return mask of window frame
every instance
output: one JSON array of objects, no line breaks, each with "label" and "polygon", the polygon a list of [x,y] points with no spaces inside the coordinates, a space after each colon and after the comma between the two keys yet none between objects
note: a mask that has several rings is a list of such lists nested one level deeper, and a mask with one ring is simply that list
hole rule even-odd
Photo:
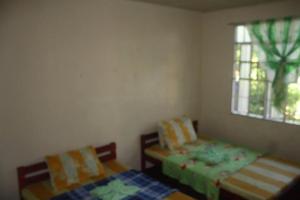
[{"label": "window frame", "polygon": [[[233,63],[232,67],[233,72],[232,76],[231,99],[231,104],[230,106],[231,114],[240,116],[253,118],[261,120],[264,120],[272,122],[278,122],[286,124],[295,125],[300,125],[300,121],[294,120],[288,120],[286,112],[287,107],[285,105],[283,113],[279,113],[282,117],[275,118],[271,116],[275,109],[272,106],[272,83],[267,77],[267,72],[265,71],[265,80],[253,79],[251,77],[251,73],[253,69],[253,64],[256,64],[256,69],[264,69],[260,65],[259,60],[253,62],[254,42],[250,40],[249,42],[244,40],[246,39],[245,33],[243,33],[243,41],[241,42],[237,40],[238,36],[237,37],[238,32],[237,29],[242,26],[245,31],[246,26],[245,24],[241,24],[234,27],[234,42]],[[259,83],[264,83],[265,87],[264,96],[263,111],[263,115],[256,114],[249,112],[250,107],[251,91],[251,81],[256,81]],[[239,100],[240,102],[239,87],[236,86],[240,84],[240,80],[248,81],[248,95],[247,99],[248,103],[248,107],[247,112],[243,113],[244,112],[239,111]],[[242,45],[250,45],[250,60],[246,61],[247,60],[242,60],[242,55],[239,55],[239,60],[237,60],[237,49],[239,44],[240,46],[240,50],[241,54],[242,54]],[[241,64],[250,64],[248,78],[243,78],[240,76],[241,72]],[[239,75],[238,82],[235,73],[238,68]],[[297,75],[298,79],[300,78],[299,67],[297,70]]]}]

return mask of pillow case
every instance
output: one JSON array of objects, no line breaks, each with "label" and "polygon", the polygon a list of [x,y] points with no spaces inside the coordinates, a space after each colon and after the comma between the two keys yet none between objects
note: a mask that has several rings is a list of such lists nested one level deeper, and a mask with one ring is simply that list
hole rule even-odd
[{"label": "pillow case", "polygon": [[92,178],[104,176],[105,175],[104,168],[102,164],[98,158],[96,152],[94,148],[90,146],[77,150],[73,150],[59,155],[54,155],[46,156],[46,160],[50,174],[51,184],[55,191],[58,192],[63,190],[72,188],[73,186],[87,181]]},{"label": "pillow case", "polygon": [[161,121],[159,124],[159,141],[161,146],[163,147],[167,146],[168,148],[172,150],[175,148],[182,146],[183,144],[192,142],[196,140],[197,140],[197,136],[193,126],[192,122],[190,118],[183,116],[185,117],[175,118],[174,119],[167,121]]}]

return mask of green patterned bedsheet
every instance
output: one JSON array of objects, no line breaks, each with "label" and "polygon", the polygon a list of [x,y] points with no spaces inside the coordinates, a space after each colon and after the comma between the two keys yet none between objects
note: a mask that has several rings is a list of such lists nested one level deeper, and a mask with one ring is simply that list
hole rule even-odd
[{"label": "green patterned bedsheet", "polygon": [[248,165],[257,159],[257,157],[262,154],[243,147],[236,146],[220,141],[204,141],[206,142],[194,144],[185,145],[184,150],[166,157],[163,161],[163,173],[169,176],[177,179],[182,183],[190,186],[197,191],[206,195],[208,199],[215,200],[219,200],[219,187],[221,182],[226,178],[240,169]]}]

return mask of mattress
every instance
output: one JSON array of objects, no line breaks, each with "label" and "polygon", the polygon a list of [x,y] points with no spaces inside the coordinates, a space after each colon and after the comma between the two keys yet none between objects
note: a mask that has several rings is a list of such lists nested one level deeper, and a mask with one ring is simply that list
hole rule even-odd
[{"label": "mattress", "polygon": [[[263,200],[270,199],[276,197],[279,193],[290,185],[295,181],[300,178],[300,165],[296,163],[286,160],[274,157],[275,156],[266,156],[260,157],[255,161],[235,173],[224,180],[220,183],[220,187],[226,190],[236,194],[247,199],[259,200]],[[145,150],[145,154],[153,158],[163,161],[166,157],[174,154],[183,152],[187,150],[184,146],[171,152],[169,149],[162,148],[158,145],[153,145]],[[200,145],[208,141],[204,139],[199,139],[192,145]]]},{"label": "mattress", "polygon": [[[44,181],[29,185],[22,190],[22,196],[24,200],[48,200],[58,194],[54,193],[54,192],[50,184],[50,180],[45,180],[47,181]],[[110,176],[114,174],[123,172],[128,170],[126,167],[119,162],[115,160],[112,160],[107,162],[103,163],[105,168],[106,176]],[[184,194],[179,192],[176,192],[166,198],[166,200],[191,200],[194,199]],[[88,182],[97,181],[95,180],[91,180]],[[61,192],[65,192],[67,191],[63,191]]]}]

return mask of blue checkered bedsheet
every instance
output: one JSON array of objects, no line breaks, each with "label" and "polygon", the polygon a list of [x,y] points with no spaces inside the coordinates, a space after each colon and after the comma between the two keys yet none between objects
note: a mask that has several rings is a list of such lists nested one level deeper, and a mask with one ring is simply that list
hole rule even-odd
[{"label": "blue checkered bedsheet", "polygon": [[169,187],[163,184],[144,174],[135,170],[131,170],[118,174],[117,174],[103,180],[90,184],[85,185],[81,187],[62,194],[51,199],[54,200],[101,200],[95,197],[90,194],[90,191],[100,186],[106,186],[109,182],[117,179],[121,180],[124,184],[129,185],[136,186],[141,189],[134,195],[124,198],[124,200],[159,200],[163,199],[178,190]]}]

